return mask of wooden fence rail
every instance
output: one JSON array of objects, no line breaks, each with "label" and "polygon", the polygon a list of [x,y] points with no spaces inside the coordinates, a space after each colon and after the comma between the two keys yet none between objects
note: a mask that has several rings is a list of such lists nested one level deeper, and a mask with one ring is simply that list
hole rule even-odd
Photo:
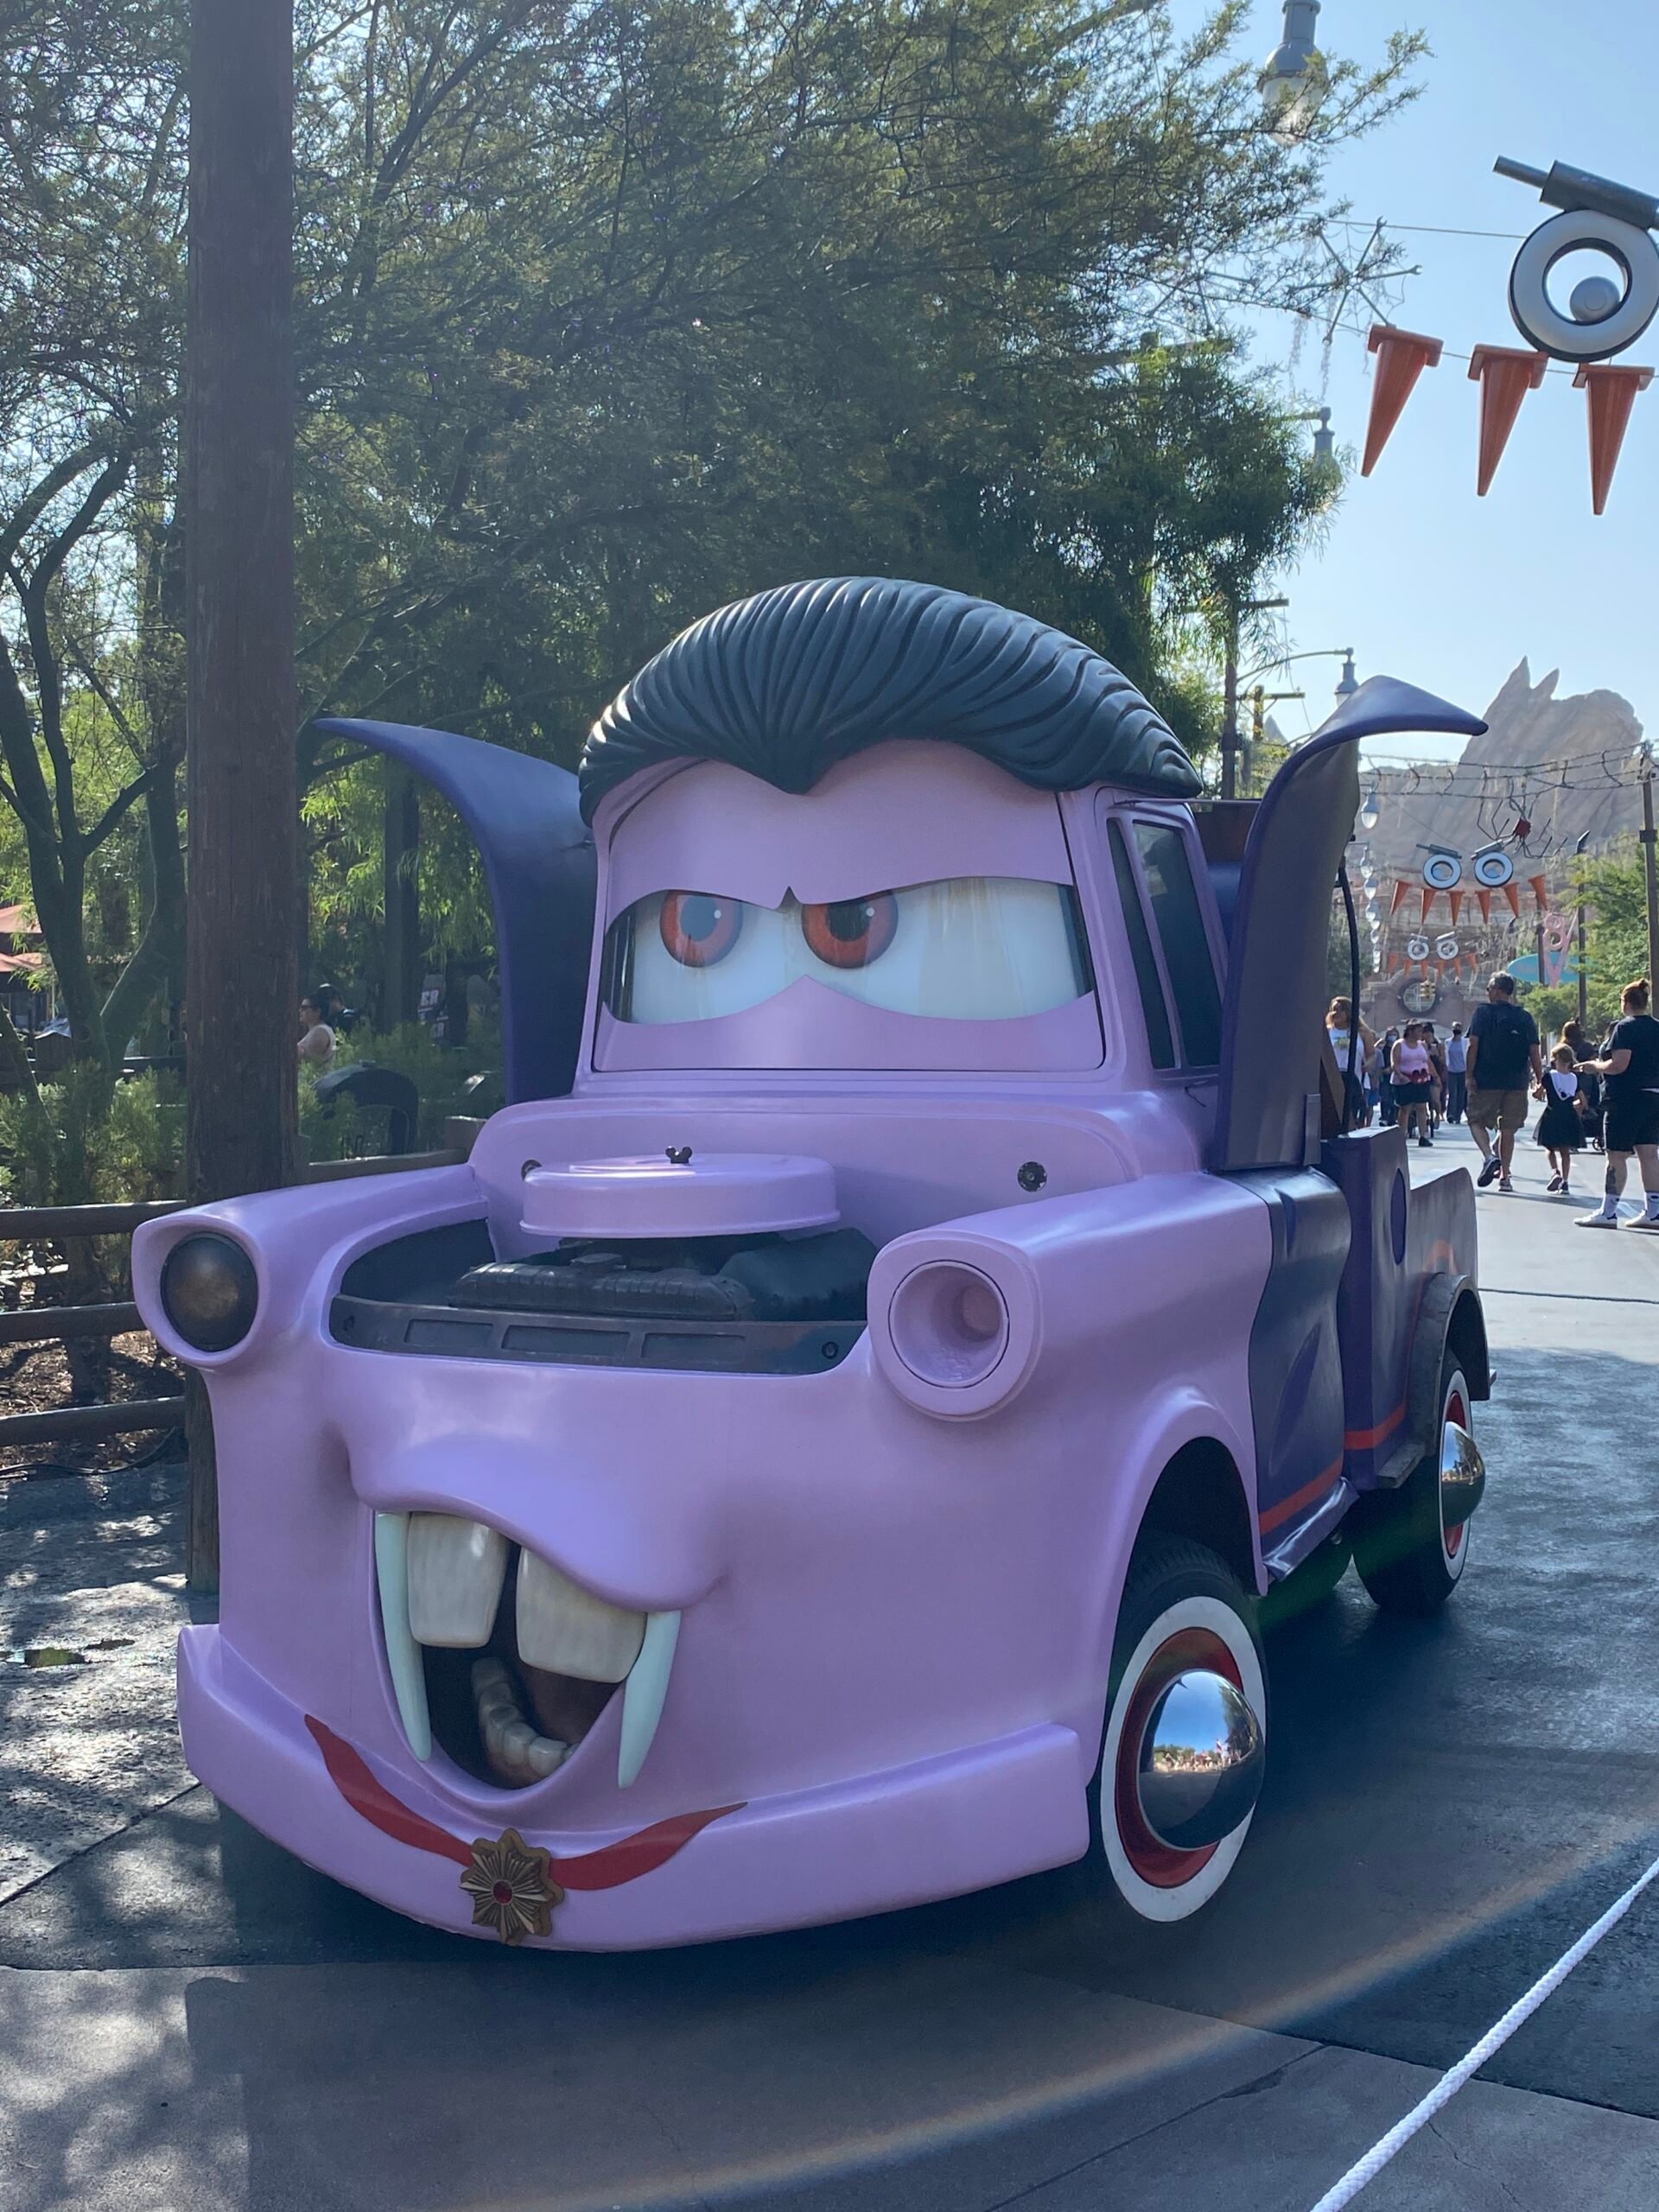
[{"label": "wooden fence rail", "polygon": [[[62,1408],[35,1413],[0,1416],[0,1447],[81,1440],[90,1438],[165,1430],[181,1426],[184,1402],[182,1393],[156,1398]],[[86,1236],[129,1236],[142,1224],[184,1210],[184,1200],[145,1203],[0,1208],[0,1243],[48,1243]],[[125,1301],[79,1306],[32,1306],[0,1313],[0,1345],[113,1337],[143,1328],[137,1305]],[[301,1170],[301,1182],[313,1184],[463,1164],[482,1122],[458,1116],[446,1123],[446,1146],[423,1153],[314,1163]]]}]

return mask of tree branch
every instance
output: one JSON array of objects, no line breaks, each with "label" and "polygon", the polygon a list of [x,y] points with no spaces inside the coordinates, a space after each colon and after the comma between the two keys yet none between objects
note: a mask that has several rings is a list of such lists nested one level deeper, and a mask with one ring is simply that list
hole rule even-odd
[{"label": "tree branch", "polygon": [[82,838],[82,850],[86,856],[97,850],[113,831],[136,800],[150,790],[161,770],[161,764],[153,764],[142,775],[123,789]]}]

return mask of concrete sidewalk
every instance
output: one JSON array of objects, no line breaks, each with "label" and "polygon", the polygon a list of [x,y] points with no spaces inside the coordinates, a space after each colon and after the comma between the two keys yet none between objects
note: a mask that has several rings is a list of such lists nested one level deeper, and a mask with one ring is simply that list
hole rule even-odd
[{"label": "concrete sidewalk", "polygon": [[[482,2206],[574,2212],[743,2202],[812,2212],[986,2212],[1017,2202],[1038,2212],[1301,2212],[1433,2082],[1429,2070],[1001,1970],[940,1960],[839,1982],[812,2007],[776,1999],[687,2011],[648,1973],[632,2005],[596,2008],[555,1961],[524,1959],[507,1975],[478,1966],[0,1974],[0,2201],[10,2212],[407,2212]],[[1659,2122],[1482,2082],[1465,2092],[1363,2196],[1365,2212],[1430,2212],[1439,2207],[1649,2212],[1659,2198]]]},{"label": "concrete sidewalk", "polygon": [[[181,1463],[86,1475],[0,1476],[0,1904],[193,1786],[179,1746],[175,1713],[174,1654],[178,1628],[194,1614],[181,1572],[187,1477]],[[25,1654],[44,1654],[53,1663],[27,1664]]]}]

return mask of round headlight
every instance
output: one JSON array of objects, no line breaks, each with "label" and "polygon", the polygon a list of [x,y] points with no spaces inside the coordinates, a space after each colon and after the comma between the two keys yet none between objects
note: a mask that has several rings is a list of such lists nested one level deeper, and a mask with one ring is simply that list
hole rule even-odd
[{"label": "round headlight", "polygon": [[1008,1309],[999,1288],[988,1274],[959,1261],[931,1261],[906,1274],[893,1295],[887,1320],[892,1347],[906,1367],[920,1380],[937,1388],[968,1389],[987,1379],[1007,1351],[1009,1331]]},{"label": "round headlight", "polygon": [[160,1274],[160,1295],[164,1313],[180,1336],[195,1349],[207,1352],[225,1351],[242,1340],[251,1326],[258,1301],[254,1265],[241,1246],[226,1236],[201,1232],[184,1238],[169,1251]]}]

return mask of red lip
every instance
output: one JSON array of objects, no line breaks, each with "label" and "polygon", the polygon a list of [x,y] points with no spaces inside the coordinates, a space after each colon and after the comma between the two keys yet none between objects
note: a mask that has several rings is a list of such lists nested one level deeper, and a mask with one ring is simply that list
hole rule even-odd
[{"label": "red lip", "polygon": [[[474,1863],[474,1847],[413,1811],[385,1788],[354,1747],[315,1718],[307,1714],[306,1726],[318,1745],[329,1776],[351,1807],[381,1832],[412,1847],[447,1858],[466,1869]],[[549,1856],[550,1872],[563,1890],[597,1891],[615,1887],[653,1872],[672,1858],[704,1827],[743,1807],[736,1804],[667,1818],[590,1853],[561,1859]]]}]

